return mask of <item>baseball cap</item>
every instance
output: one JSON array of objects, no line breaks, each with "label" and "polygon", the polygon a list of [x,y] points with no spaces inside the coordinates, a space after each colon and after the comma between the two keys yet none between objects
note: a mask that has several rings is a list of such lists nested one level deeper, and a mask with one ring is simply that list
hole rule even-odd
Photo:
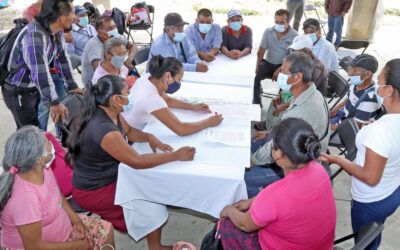
[{"label": "baseball cap", "polygon": [[164,19],[164,25],[166,26],[170,26],[181,27],[185,25],[190,24],[184,21],[183,20],[180,14],[176,13],[170,13],[166,15]]},{"label": "baseball cap", "polygon": [[235,16],[242,16],[242,15],[241,11],[234,9],[231,10],[227,13],[228,17],[228,19]]},{"label": "baseball cap", "polygon": [[292,44],[288,47],[294,50],[300,50],[306,48],[312,49],[313,47],[313,43],[311,39],[308,35],[300,35],[296,37],[295,37]]},{"label": "baseball cap", "polygon": [[362,54],[355,57],[350,64],[351,67],[357,67],[362,68],[371,72],[374,73],[377,71],[378,67],[378,62],[376,58],[370,55],[366,54]]},{"label": "baseball cap", "polygon": [[313,18],[309,18],[305,20],[303,24],[303,29],[310,27],[318,29],[320,28],[320,23],[317,19]]},{"label": "baseball cap", "polygon": [[77,5],[73,8],[75,8],[75,15],[79,16],[85,13],[88,13],[88,10],[83,7],[84,6]]}]

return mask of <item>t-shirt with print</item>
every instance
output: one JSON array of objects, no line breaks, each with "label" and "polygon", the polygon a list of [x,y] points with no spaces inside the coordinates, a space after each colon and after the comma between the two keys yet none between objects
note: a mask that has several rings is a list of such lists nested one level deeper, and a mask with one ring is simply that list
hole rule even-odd
[{"label": "t-shirt with print", "polygon": [[322,165],[312,160],[307,166],[289,173],[286,177],[270,185],[261,191],[256,197],[250,208],[250,214],[253,221],[257,226],[261,228],[258,233],[259,241],[262,249],[332,249],[334,238],[336,219],[336,210],[331,183],[328,175]]},{"label": "t-shirt with print", "polygon": [[[111,75],[103,68],[102,64],[103,62],[104,61],[100,62],[94,73],[93,78],[91,82],[93,83],[91,84],[97,84],[98,80],[104,76],[109,75]],[[128,75],[129,73],[129,69],[124,65],[120,68],[119,72],[120,70],[119,76],[125,79]]]},{"label": "t-shirt with print", "polygon": [[18,231],[17,227],[38,222],[42,223],[42,230],[41,232],[43,241],[61,242],[65,241],[69,238],[72,228],[70,219],[62,206],[61,194],[54,175],[51,169],[44,169],[44,180],[43,184],[39,185],[29,182],[16,175],[12,190],[11,196],[2,212],[0,221],[2,230],[1,235],[1,246],[6,248],[17,249],[24,249],[23,243]]},{"label": "t-shirt with print", "polygon": [[152,112],[165,108],[168,108],[168,106],[164,99],[161,97],[155,85],[149,81],[150,74],[146,74],[136,80],[135,84],[130,91],[129,98],[133,104],[132,109],[122,114],[130,126],[140,130],[144,128],[146,124],[155,121],[156,119],[152,114]]},{"label": "t-shirt with print", "polygon": [[366,147],[383,157],[387,159],[386,165],[383,172],[381,179],[377,185],[371,186],[352,176],[352,184],[351,191],[353,199],[359,202],[369,203],[382,200],[391,195],[400,185],[400,124],[400,114],[386,114],[376,121],[362,128],[358,133],[356,138],[357,156],[355,161],[359,166],[363,167],[365,162]]},{"label": "t-shirt with print", "polygon": [[[367,123],[370,119],[370,118],[374,118],[377,114],[380,108],[380,104],[379,104],[376,96],[374,90],[375,89],[374,84],[368,88],[363,90],[357,91],[355,86],[353,84],[350,88],[350,90],[348,93],[348,98],[345,104],[344,110],[346,117],[351,113],[353,114],[354,118],[357,122],[363,123]],[[355,106],[362,96],[363,99],[355,110]],[[368,93],[365,95],[366,91]]]}]

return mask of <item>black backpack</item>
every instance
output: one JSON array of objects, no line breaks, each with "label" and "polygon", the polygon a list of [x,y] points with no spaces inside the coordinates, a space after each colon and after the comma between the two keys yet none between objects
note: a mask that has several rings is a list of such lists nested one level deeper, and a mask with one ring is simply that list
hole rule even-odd
[{"label": "black backpack", "polygon": [[89,19],[92,15],[95,15],[99,17],[100,17],[100,13],[98,9],[91,3],[89,2],[87,2],[83,4],[83,7],[88,11],[88,15]]},{"label": "black backpack", "polygon": [[6,35],[0,39],[0,86],[2,86],[9,75],[18,72],[18,70],[22,68],[25,64],[24,64],[20,66],[15,69],[12,69],[10,73],[7,67],[8,65],[11,52],[18,36],[22,30],[28,23],[27,19],[23,18],[18,18],[20,19],[15,19],[14,22],[16,26]]},{"label": "black backpack", "polygon": [[126,19],[125,15],[121,10],[117,8],[113,8],[112,11],[112,18],[114,21],[117,27],[118,31],[119,34],[122,35],[125,33],[126,29]]}]

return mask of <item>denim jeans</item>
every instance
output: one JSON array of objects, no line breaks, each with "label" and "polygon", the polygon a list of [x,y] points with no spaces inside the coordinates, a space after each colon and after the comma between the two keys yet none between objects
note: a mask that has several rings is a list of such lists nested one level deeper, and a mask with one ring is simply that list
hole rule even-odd
[{"label": "denim jeans", "polygon": [[336,39],[334,43],[335,46],[338,46],[340,44],[342,35],[342,30],[343,26],[344,18],[343,16],[328,16],[328,32],[326,36],[326,39],[331,42],[333,42],[333,37],[335,32],[336,36]]},{"label": "denim jeans", "polygon": [[267,166],[259,166],[255,165],[245,172],[245,180],[247,188],[248,197],[249,199],[257,195],[262,189],[276,181],[277,181],[283,178],[283,170],[274,164],[270,166],[266,165]]},{"label": "denim jeans", "polygon": [[[47,131],[48,120],[49,118],[50,105],[48,101],[42,97],[41,98],[39,105],[38,110],[39,128],[44,131]],[[61,101],[68,94],[66,89],[64,85],[63,79],[57,74],[52,74],[52,77],[55,85],[55,89],[58,96]]]},{"label": "denim jeans", "polygon": [[[369,203],[365,203],[359,202],[352,200],[351,214],[352,226],[354,232],[358,232],[362,226],[372,222],[384,223],[387,218],[396,211],[400,204],[400,186],[392,194],[386,198],[382,200],[374,202]],[[381,234],[366,248],[367,249],[377,249],[380,244],[381,240]]]}]

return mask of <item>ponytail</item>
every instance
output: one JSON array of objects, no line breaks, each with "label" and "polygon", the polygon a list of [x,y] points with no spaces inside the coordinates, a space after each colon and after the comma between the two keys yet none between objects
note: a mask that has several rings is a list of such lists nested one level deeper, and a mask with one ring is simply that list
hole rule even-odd
[{"label": "ponytail", "polygon": [[172,76],[173,77],[174,77],[183,69],[183,65],[182,64],[179,60],[174,57],[164,57],[160,55],[156,55],[151,58],[149,62],[149,72],[151,76],[157,79],[160,79],[165,73],[170,72]]}]

